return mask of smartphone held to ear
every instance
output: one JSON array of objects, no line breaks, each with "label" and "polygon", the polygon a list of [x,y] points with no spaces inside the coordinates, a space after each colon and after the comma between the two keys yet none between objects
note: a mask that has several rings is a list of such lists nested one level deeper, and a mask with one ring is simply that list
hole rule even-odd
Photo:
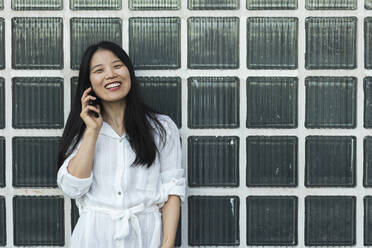
[{"label": "smartphone held to ear", "polygon": [[[96,106],[98,103],[99,105],[98,100],[99,100],[94,91],[92,90],[93,91],[89,92],[89,95],[96,97],[96,99],[94,100],[90,99],[88,100],[88,104],[92,106]],[[98,113],[91,111],[93,115],[97,118],[99,117]]]}]

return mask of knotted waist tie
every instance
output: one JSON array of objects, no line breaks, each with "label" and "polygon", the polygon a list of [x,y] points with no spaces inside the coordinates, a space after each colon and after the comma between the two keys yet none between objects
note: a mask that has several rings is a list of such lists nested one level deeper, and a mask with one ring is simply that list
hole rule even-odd
[{"label": "knotted waist tie", "polygon": [[136,233],[138,240],[139,248],[142,248],[142,234],[137,215],[146,213],[159,212],[159,206],[153,206],[146,208],[143,203],[135,206],[127,209],[122,210],[103,208],[95,206],[86,206],[82,209],[82,213],[93,211],[101,212],[110,216],[112,220],[115,220],[115,232],[114,239],[117,241],[123,240],[129,233],[129,221],[131,221],[133,225],[133,228]]}]

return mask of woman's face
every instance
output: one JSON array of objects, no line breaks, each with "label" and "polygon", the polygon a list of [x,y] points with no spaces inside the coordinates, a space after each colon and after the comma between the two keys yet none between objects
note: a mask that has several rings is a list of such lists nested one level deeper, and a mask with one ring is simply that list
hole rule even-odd
[{"label": "woman's face", "polygon": [[90,62],[90,80],[94,91],[98,97],[104,102],[115,102],[123,100],[129,92],[131,87],[131,81],[129,71],[127,67],[124,64],[114,53],[109,50],[103,49],[98,49],[93,55]]}]

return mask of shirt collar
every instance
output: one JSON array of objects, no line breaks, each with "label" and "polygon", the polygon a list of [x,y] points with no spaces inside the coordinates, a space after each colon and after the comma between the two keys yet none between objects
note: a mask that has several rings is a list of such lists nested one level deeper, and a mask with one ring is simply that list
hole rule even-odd
[{"label": "shirt collar", "polygon": [[103,123],[100,133],[107,136],[114,138],[119,138],[117,139],[123,138],[127,138],[127,134],[125,133],[121,136],[119,136],[107,122],[103,121]]}]

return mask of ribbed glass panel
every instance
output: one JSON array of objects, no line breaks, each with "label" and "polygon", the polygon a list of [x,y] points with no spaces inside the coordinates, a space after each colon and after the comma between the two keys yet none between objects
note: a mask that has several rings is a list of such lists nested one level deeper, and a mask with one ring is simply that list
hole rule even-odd
[{"label": "ribbed glass panel", "polygon": [[72,77],[71,79],[70,92],[70,96],[71,102],[70,100],[71,106],[72,106],[75,99],[74,100],[75,96],[78,82],[78,77]]},{"label": "ribbed glass panel", "polygon": [[307,196],[305,199],[305,245],[309,245],[328,246],[355,245],[356,241],[356,196]]},{"label": "ribbed glass panel", "polygon": [[43,17],[14,17],[12,20],[12,69],[63,69],[63,18]]},{"label": "ribbed glass panel", "polygon": [[7,242],[6,237],[6,211],[5,202],[5,198],[4,196],[0,196],[0,244],[1,246],[5,246]]},{"label": "ribbed glass panel", "polygon": [[71,199],[71,214],[70,212],[71,216],[71,233],[72,233],[76,225],[79,218],[79,212],[74,199]]},{"label": "ribbed glass panel", "polygon": [[370,235],[372,231],[372,196],[365,196],[364,199],[364,245],[367,246],[371,246],[372,244],[372,236]]},{"label": "ribbed glass panel", "polygon": [[247,9],[252,10],[269,10],[274,9],[272,10],[279,9],[297,9],[297,4],[298,6],[297,0],[274,0],[276,1],[270,0],[247,0]]},{"label": "ribbed glass panel", "polygon": [[306,32],[306,42],[305,65],[306,69],[354,69],[357,67],[356,54],[356,44],[357,22],[357,17],[308,17],[305,22]]},{"label": "ribbed glass panel", "polygon": [[357,0],[306,0],[306,9],[313,10],[355,10],[357,7]]},{"label": "ribbed glass panel", "polygon": [[5,137],[0,137],[0,187],[5,187],[5,174],[6,166],[5,168],[6,162],[6,152],[5,154],[6,148]]},{"label": "ribbed glass panel", "polygon": [[55,245],[62,246],[65,244],[64,239],[64,201],[63,196],[15,196],[13,199],[13,212],[14,234],[14,245],[20,246],[23,245]]},{"label": "ribbed glass panel", "polygon": [[0,18],[0,70],[5,68],[5,20],[4,18]]},{"label": "ribbed glass panel", "polygon": [[93,44],[95,44],[101,41],[110,41],[122,46],[122,20],[119,18],[73,18],[70,20],[71,36],[71,69],[75,69],[78,70],[80,66],[82,56],[87,47]]},{"label": "ribbed glass panel", "polygon": [[188,199],[188,244],[192,246],[211,245],[239,245],[239,198],[236,196],[190,196]]},{"label": "ribbed glass panel", "polygon": [[181,8],[181,0],[132,0],[128,0],[130,10],[155,10],[153,11],[160,10],[177,10]]},{"label": "ribbed glass panel", "polygon": [[58,147],[60,139],[59,137],[14,137],[12,141],[13,159],[13,187],[57,187],[56,179],[57,169],[55,165],[56,163],[56,158],[58,154]]},{"label": "ribbed glass panel", "polygon": [[5,127],[5,82],[4,78],[1,78],[0,76],[0,129],[6,128]]},{"label": "ribbed glass panel", "polygon": [[239,78],[235,77],[192,77],[188,79],[188,128],[239,128]]},{"label": "ribbed glass panel", "polygon": [[70,0],[70,9],[73,10],[120,10],[122,7],[122,0]]},{"label": "ribbed glass panel", "polygon": [[284,245],[294,246],[297,245],[297,197],[293,196],[249,196],[247,199],[247,245],[271,245],[275,246]]},{"label": "ribbed glass panel", "polygon": [[3,10],[4,8],[3,0],[0,0],[0,10]]},{"label": "ribbed glass panel", "polygon": [[305,185],[308,187],[354,187],[356,184],[356,137],[352,136],[306,136],[305,152],[306,150],[305,159]]},{"label": "ribbed glass panel", "polygon": [[137,77],[137,81],[141,88],[141,92],[144,98],[145,103],[151,107],[171,117],[173,121],[177,124],[178,128],[182,127],[181,126],[181,77]]},{"label": "ribbed glass panel", "polygon": [[363,158],[364,166],[364,170],[363,183],[364,187],[372,187],[372,136],[366,136],[364,139],[364,160]]},{"label": "ribbed glass panel", "polygon": [[354,77],[308,77],[305,79],[306,93],[306,104],[305,127],[308,128],[356,128],[356,111],[357,83],[357,79]]},{"label": "ribbed glass panel", "polygon": [[239,9],[239,0],[188,0],[188,9],[193,10],[224,10],[224,9],[228,10]]},{"label": "ribbed glass panel", "polygon": [[293,128],[297,127],[297,98],[298,78],[290,77],[247,77],[247,119],[246,124],[248,128]]},{"label": "ribbed glass panel", "polygon": [[364,78],[364,127],[367,128],[372,128],[372,77],[368,77]]},{"label": "ribbed glass panel", "polygon": [[12,79],[13,116],[13,128],[62,128],[64,123],[63,98],[63,78],[55,78],[51,77],[47,78],[31,77],[33,78],[25,77],[16,77]]},{"label": "ribbed glass panel", "polygon": [[31,10],[62,10],[63,8],[63,1],[61,0],[11,0],[11,8],[14,10],[26,10],[24,11]]},{"label": "ribbed glass panel", "polygon": [[190,136],[188,139],[188,182],[190,187],[215,186],[226,186],[239,187],[239,137],[235,136],[216,137],[212,136]]},{"label": "ribbed glass panel", "polygon": [[372,17],[366,17],[364,20],[364,45],[365,53],[364,51],[365,67],[367,69],[372,69]]},{"label": "ribbed glass panel", "polygon": [[293,187],[297,186],[297,162],[298,138],[294,136],[248,136],[246,142],[247,161],[246,178],[246,185],[249,187],[261,186],[280,187]]},{"label": "ribbed glass panel", "polygon": [[188,68],[195,69],[234,69],[239,68],[239,18],[235,17],[190,17],[188,20]]},{"label": "ribbed glass panel", "polygon": [[181,64],[181,51],[180,47],[181,37],[181,33],[180,17],[138,17],[129,19],[129,54],[136,69],[173,69],[180,68]]},{"label": "ribbed glass panel", "polygon": [[372,0],[365,0],[365,8],[368,9],[372,9]]},{"label": "ribbed glass panel", "polygon": [[296,69],[298,65],[298,18],[294,17],[249,17],[247,20],[247,67],[250,69]]}]

